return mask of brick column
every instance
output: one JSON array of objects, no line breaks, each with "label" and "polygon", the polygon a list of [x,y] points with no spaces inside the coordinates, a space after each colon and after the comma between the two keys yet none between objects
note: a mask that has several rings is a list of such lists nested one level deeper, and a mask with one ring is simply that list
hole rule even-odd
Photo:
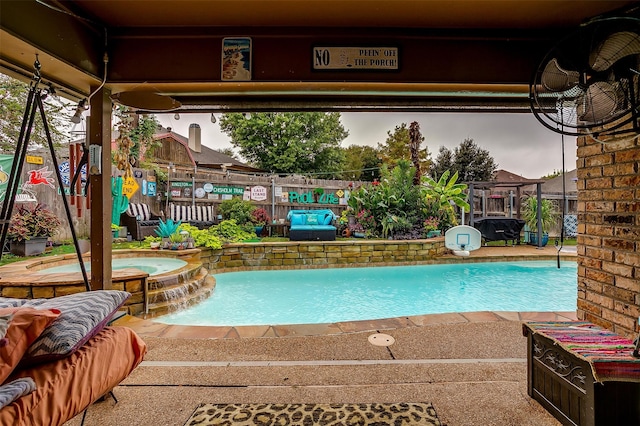
[{"label": "brick column", "polygon": [[635,337],[639,331],[638,320],[640,311],[640,145],[637,140],[602,144],[588,137],[579,137],[578,142],[578,285],[578,318],[592,322],[628,337]]}]

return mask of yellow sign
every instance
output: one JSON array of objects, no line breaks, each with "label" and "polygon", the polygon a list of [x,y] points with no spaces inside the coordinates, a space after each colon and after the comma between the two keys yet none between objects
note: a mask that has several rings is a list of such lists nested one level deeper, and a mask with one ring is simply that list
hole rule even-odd
[{"label": "yellow sign", "polygon": [[43,157],[39,156],[33,156],[27,155],[26,158],[26,162],[32,164],[36,164],[40,165],[44,164],[44,160]]},{"label": "yellow sign", "polygon": [[139,185],[136,180],[132,177],[127,177],[123,183],[122,190],[123,195],[125,195],[128,199],[132,198],[130,197],[137,192],[139,188]]}]

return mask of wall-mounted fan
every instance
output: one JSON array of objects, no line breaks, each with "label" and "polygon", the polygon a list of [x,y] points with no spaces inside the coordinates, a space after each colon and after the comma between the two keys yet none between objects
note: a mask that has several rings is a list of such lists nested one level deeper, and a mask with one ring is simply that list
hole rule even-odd
[{"label": "wall-mounted fan", "polygon": [[530,100],[533,113],[542,124],[555,132],[575,136],[588,134],[602,141],[633,137],[640,135],[640,19],[621,17],[594,20],[582,25],[577,31],[557,44],[546,56],[533,77],[530,87]]}]

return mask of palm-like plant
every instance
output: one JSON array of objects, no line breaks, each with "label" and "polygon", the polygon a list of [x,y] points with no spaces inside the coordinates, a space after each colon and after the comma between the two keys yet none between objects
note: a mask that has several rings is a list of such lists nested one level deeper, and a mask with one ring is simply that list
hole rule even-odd
[{"label": "palm-like plant", "polygon": [[[531,232],[537,233],[538,229],[538,218],[537,214],[538,206],[537,196],[530,196],[524,200],[523,207],[522,216],[529,228]],[[553,202],[547,199],[542,199],[540,205],[541,212],[540,221],[541,230],[543,234],[547,234],[550,228],[558,218],[558,213]]]},{"label": "palm-like plant", "polygon": [[445,208],[450,205],[450,201],[453,201],[458,207],[463,208],[467,213],[471,207],[467,201],[467,195],[463,191],[467,189],[467,184],[456,183],[458,178],[458,171],[449,179],[450,171],[446,170],[442,175],[438,181],[436,181],[429,177],[425,176],[422,178],[424,186],[423,187],[423,192],[427,198],[435,199],[440,207]]}]

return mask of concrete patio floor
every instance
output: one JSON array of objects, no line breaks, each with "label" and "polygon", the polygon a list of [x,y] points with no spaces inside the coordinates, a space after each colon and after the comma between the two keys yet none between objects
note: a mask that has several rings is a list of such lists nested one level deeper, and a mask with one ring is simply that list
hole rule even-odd
[{"label": "concrete patio floor", "polygon": [[[198,327],[170,326],[130,317],[121,318],[116,324],[132,327],[147,342],[149,350],[142,364],[114,390],[118,403],[108,398],[89,407],[85,422],[87,426],[116,425],[183,425],[199,403],[285,403],[432,402],[441,421],[449,425],[559,425],[556,420],[527,395],[526,358],[526,339],[522,334],[522,322],[529,320],[576,320],[575,312],[478,312],[444,314],[325,325],[242,327]],[[528,246],[483,248],[471,254],[474,259],[555,258],[556,248],[538,249]],[[367,338],[376,332],[393,336],[395,343],[387,347],[372,345]],[[82,414],[66,423],[80,426]],[[575,258],[575,252],[563,252],[563,258]]]}]

